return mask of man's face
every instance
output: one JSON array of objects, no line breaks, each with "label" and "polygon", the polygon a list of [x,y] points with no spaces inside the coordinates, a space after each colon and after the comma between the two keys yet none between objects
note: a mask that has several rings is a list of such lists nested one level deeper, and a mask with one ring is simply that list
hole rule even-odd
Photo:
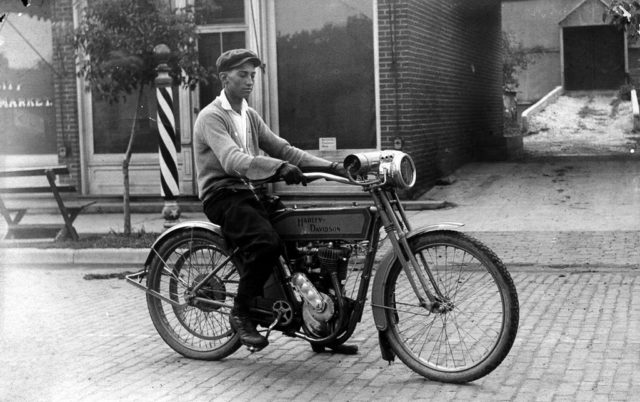
[{"label": "man's face", "polygon": [[248,98],[253,88],[256,72],[256,68],[252,63],[248,62],[230,71],[221,73],[220,76],[225,89],[226,89],[228,95],[235,98]]}]

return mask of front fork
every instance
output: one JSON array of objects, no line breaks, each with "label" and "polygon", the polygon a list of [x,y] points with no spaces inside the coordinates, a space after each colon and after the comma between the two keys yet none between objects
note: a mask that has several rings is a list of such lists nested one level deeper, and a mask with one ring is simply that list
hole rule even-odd
[{"label": "front fork", "polygon": [[[406,234],[411,231],[411,227],[397,194],[393,193],[394,199],[390,201],[387,193],[383,193],[384,189],[376,188],[372,192],[374,202],[379,211],[383,226],[413,290],[418,300],[418,305],[432,312],[437,312],[445,308],[446,300],[439,287],[422,253],[419,256],[428,278],[424,274],[422,269],[407,240]],[[427,300],[421,295],[425,293]],[[418,282],[414,279],[414,273],[417,278]],[[390,203],[395,203],[395,209]],[[434,291],[430,290],[429,282],[431,286]]]}]

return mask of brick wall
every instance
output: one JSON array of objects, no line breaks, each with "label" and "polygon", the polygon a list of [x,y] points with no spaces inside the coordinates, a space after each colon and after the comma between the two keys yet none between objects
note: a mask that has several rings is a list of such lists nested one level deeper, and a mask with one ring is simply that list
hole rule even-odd
[{"label": "brick wall", "polygon": [[436,179],[449,174],[462,164],[478,157],[503,157],[502,137],[501,7],[499,0],[428,0],[380,0],[378,8],[380,59],[381,133],[383,149],[393,148],[393,140],[399,136],[404,142],[403,150],[414,157],[419,174],[419,180],[413,194],[419,194],[433,185]]},{"label": "brick wall", "polygon": [[81,176],[78,114],[77,91],[75,68],[75,52],[73,46],[73,0],[57,0],[52,7],[53,53],[53,65],[56,71],[54,75],[54,104],[56,120],[57,146],[66,150],[66,156],[58,156],[59,163],[69,165],[70,171],[69,184],[74,184],[79,191],[81,185],[80,174]]}]

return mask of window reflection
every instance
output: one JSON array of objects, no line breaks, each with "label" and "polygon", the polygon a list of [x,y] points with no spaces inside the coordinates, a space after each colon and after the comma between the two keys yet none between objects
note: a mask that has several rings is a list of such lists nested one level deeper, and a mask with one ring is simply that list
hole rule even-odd
[{"label": "window reflection", "polygon": [[[93,96],[92,108],[93,116],[93,126],[94,154],[125,153],[128,143],[135,114],[137,97],[137,91],[117,103],[110,104],[97,96]],[[136,132],[133,145],[133,153],[154,153],[158,151],[159,135],[157,124],[157,110],[156,89],[152,87],[144,87],[141,104],[136,119],[135,128]],[[173,108],[176,127],[176,139],[180,137],[179,130],[178,88],[173,86]],[[180,142],[176,140],[176,144],[178,147]]]},{"label": "window reflection", "polygon": [[33,4],[26,13],[23,7],[2,7],[3,12],[7,13],[4,22],[0,24],[0,125],[2,129],[0,137],[0,153],[7,155],[56,154],[56,116],[54,104],[54,89],[53,80],[56,73],[52,64],[52,26],[50,16],[50,3]]},{"label": "window reflection", "polygon": [[[103,99],[97,92],[92,92],[93,154],[125,154],[135,119],[135,134],[132,153],[158,153],[159,135],[157,124],[157,111],[156,88],[152,86],[145,86],[142,93],[140,107],[137,108],[138,89],[123,97],[117,102],[111,104]],[[173,87],[173,107],[176,136],[176,147],[180,148],[179,115],[178,87]],[[94,0],[89,0],[90,7]],[[168,4],[168,0],[163,0]]]},{"label": "window reflection", "polygon": [[318,137],[337,137],[337,149],[362,148],[375,148],[376,142],[373,41],[373,6],[371,0],[331,0],[319,2],[312,0],[279,0],[275,2],[277,38],[278,68],[278,87],[280,134],[294,145],[306,149],[318,149]]},{"label": "window reflection", "polygon": [[238,23],[244,23],[244,0],[195,0],[195,12],[196,23],[199,25]]}]

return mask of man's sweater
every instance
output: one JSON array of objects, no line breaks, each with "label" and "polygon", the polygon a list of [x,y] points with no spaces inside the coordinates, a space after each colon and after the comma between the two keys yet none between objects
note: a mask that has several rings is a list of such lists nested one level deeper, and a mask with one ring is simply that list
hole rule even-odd
[{"label": "man's sweater", "polygon": [[[203,201],[207,199],[215,189],[224,187],[241,188],[249,188],[243,183],[242,178],[253,180],[263,180],[275,175],[280,167],[286,162],[299,166],[303,161],[310,162],[317,158],[291,145],[284,139],[273,133],[254,109],[248,107],[247,144],[247,149],[244,148],[235,132],[236,128],[228,112],[223,109],[219,96],[200,112],[195,122],[194,129],[194,147],[199,197]],[[260,150],[264,151],[267,155],[261,155]]]}]

